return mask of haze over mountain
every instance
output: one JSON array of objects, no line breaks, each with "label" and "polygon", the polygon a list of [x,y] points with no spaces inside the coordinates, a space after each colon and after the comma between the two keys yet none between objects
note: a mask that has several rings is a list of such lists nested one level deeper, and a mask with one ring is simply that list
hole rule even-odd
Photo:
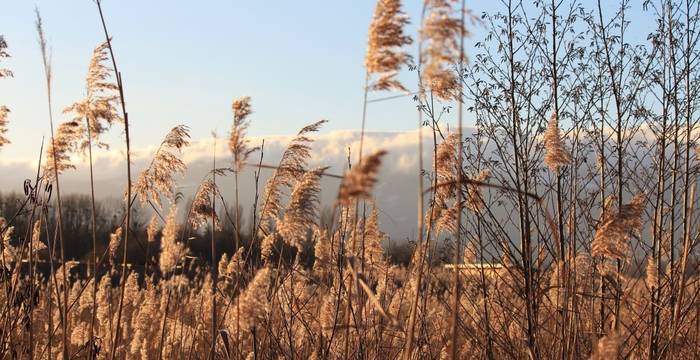
[{"label": "haze over mountain", "polygon": [[[418,168],[417,131],[407,132],[370,132],[365,135],[363,154],[367,155],[381,148],[389,152],[384,159],[375,193],[380,211],[381,228],[395,240],[413,238],[416,230]],[[328,173],[342,175],[348,164],[348,152],[350,148],[352,163],[357,161],[360,133],[355,130],[342,131],[322,132],[315,136],[310,167],[329,166]],[[95,152],[95,187],[97,198],[122,198],[126,187],[124,152],[115,148],[111,150],[99,150]],[[199,183],[212,167],[214,158],[214,138],[193,139],[191,144],[183,153],[183,158],[188,168],[184,177],[179,180],[177,191],[182,192],[186,198],[193,195]],[[36,176],[36,159],[5,159],[0,160],[0,186],[7,191],[22,191],[23,180]],[[66,171],[61,177],[61,188],[63,193],[78,193],[89,194],[90,190],[87,161],[77,156],[73,161],[77,169]],[[251,146],[258,146],[265,140],[263,164],[276,165],[281,155],[292,136],[251,137]],[[240,175],[240,202],[248,215],[254,198],[255,184],[253,169],[249,168]],[[134,167],[134,179],[149,163],[156,149],[156,146],[134,150],[132,156]],[[322,181],[322,206],[332,206],[337,194],[339,179],[325,177]],[[227,148],[225,133],[216,141],[216,155],[217,167],[230,166],[231,156]],[[232,177],[216,179],[229,206],[232,205],[234,187]],[[260,180],[261,193],[271,170],[263,169]],[[431,163],[430,153],[426,151],[424,155],[425,167],[429,167]],[[251,156],[250,162],[259,162],[261,153],[257,152]],[[432,144],[432,135],[424,132],[425,144]],[[161,136],[154,134],[154,143]]]}]

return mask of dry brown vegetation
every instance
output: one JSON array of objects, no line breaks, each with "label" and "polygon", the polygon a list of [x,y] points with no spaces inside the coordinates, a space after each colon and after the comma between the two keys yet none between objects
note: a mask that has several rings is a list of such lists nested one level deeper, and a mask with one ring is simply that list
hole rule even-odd
[{"label": "dry brown vegetation", "polygon": [[[432,163],[419,165],[417,235],[407,267],[389,262],[373,193],[385,151],[363,154],[362,143],[344,175],[331,174],[326,167],[310,168],[311,145],[325,120],[301,128],[275,165],[266,161],[263,144],[251,144],[245,134],[254,111],[249,96],[232,101],[233,120],[227,143],[232,156],[214,161],[190,202],[177,195],[175,182],[187,170],[181,156],[190,143],[189,128],[180,124],[167,133],[148,167],[132,179],[130,160],[125,168],[124,215],[107,239],[98,239],[94,186],[90,199],[92,246],[85,275],[70,271],[77,263],[65,259],[71,236],[65,226],[60,187],[61,173],[72,170],[71,155],[79,151],[88,157],[92,181],[92,149],[105,146],[100,136],[113,125],[124,127],[127,160],[130,155],[129,122],[121,76],[99,0],[95,1],[106,41],[95,48],[86,79],[86,97],[65,108],[66,121],[54,125],[52,106],[52,68],[38,10],[37,25],[46,79],[51,137],[35,177],[25,182],[25,196],[14,213],[0,214],[2,277],[0,296],[0,351],[2,358],[199,359],[424,359],[489,358],[542,359],[697,358],[700,347],[700,278],[697,259],[700,230],[696,211],[698,91],[698,51],[700,3],[696,1],[644,1],[644,9],[655,21],[647,42],[632,43],[627,40],[629,1],[622,0],[613,14],[604,13],[600,1],[590,8],[577,1],[503,2],[501,12],[474,17],[457,0],[425,0],[421,17],[415,60],[406,49],[415,40],[404,30],[409,21],[399,0],[379,0],[369,29],[362,134],[364,130],[369,93],[387,91],[409,92],[398,76],[405,66],[415,75],[419,153],[431,152]],[[321,221],[319,191],[323,177],[338,178],[339,189],[330,215]],[[264,171],[269,180],[253,194],[238,193],[239,173],[245,168],[254,168],[256,184]],[[471,25],[486,27],[469,64],[463,47]],[[212,245],[206,258],[193,255],[191,240],[203,231]],[[239,200],[243,195],[255,201],[248,229],[242,228]],[[6,143],[11,110],[0,105],[0,148]],[[146,238],[144,263],[136,265],[129,239]],[[225,198],[217,182],[223,176],[235,177],[234,199]],[[136,227],[131,214],[142,207],[154,214],[146,227]],[[230,226],[231,253],[216,254],[223,227]],[[465,113],[474,118],[477,132],[462,134]],[[10,56],[4,37],[0,37],[0,61]],[[14,75],[0,66],[0,79]],[[14,232],[15,226],[24,222],[26,231]],[[423,144],[425,131],[433,141]],[[446,261],[463,266],[442,267]]]}]

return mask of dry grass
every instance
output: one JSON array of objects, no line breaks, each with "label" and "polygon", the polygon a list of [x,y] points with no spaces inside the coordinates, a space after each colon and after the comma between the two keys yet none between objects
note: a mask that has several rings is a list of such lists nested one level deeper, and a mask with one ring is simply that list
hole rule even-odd
[{"label": "dry grass", "polygon": [[[697,35],[691,29],[700,19],[696,4],[662,2],[652,10],[661,24],[649,49],[636,48],[631,55],[609,32],[624,20],[624,10],[606,20],[600,9],[580,10],[591,16],[578,18],[574,1],[568,14],[556,4],[535,6],[551,24],[531,27],[522,6],[507,4],[504,14],[483,15],[499,55],[483,47],[473,68],[466,65],[463,41],[469,34],[464,21],[474,21],[460,1],[432,0],[424,2],[416,65],[406,49],[413,41],[404,28],[409,22],[398,0],[379,0],[369,29],[364,110],[369,91],[408,90],[396,77],[404,64],[417,71],[419,125],[432,133],[432,169],[416,169],[421,179],[417,238],[409,266],[392,265],[381,246],[388,237],[381,230],[374,194],[385,150],[359,158],[341,178],[330,218],[321,221],[319,193],[327,168],[308,168],[314,137],[326,120],[306,125],[291,141],[276,166],[263,164],[263,147],[252,147],[246,134],[253,112],[249,96],[232,102],[233,122],[228,139],[232,167],[213,168],[202,180],[192,201],[184,205],[175,190],[178,177],[187,171],[181,156],[189,145],[189,129],[181,124],[167,133],[150,164],[132,185],[130,166],[122,223],[114,229],[105,252],[98,255],[95,238],[87,276],[70,275],[76,263],[63,259],[63,245],[71,236],[61,228],[60,174],[73,168],[71,154],[101,147],[100,135],[114,125],[123,125],[128,149],[128,120],[121,81],[106,25],[105,42],[95,48],[87,77],[87,96],[66,108],[72,118],[58,126],[47,147],[36,178],[25,183],[25,200],[16,214],[0,214],[2,285],[0,296],[0,353],[2,358],[195,359],[449,359],[534,359],[697,358],[700,332],[700,274],[697,270],[698,218],[694,214],[698,161],[694,150],[697,134],[697,70],[692,63]],[[147,241],[144,272],[133,271],[127,241],[134,228],[129,215],[137,205],[154,214],[144,231]],[[477,117],[477,134],[446,131],[444,117],[455,102],[459,108],[457,123],[462,125],[463,103]],[[272,171],[262,193],[238,194],[238,176],[244,167],[254,167],[256,183],[262,171]],[[193,232],[205,230],[212,236],[212,263],[191,253],[188,242]],[[234,225],[233,253],[216,256],[214,244],[225,220]],[[255,200],[250,230],[240,229],[239,194]],[[220,176],[235,176],[235,199],[226,199],[215,181]],[[0,148],[7,143],[10,109],[0,105]],[[38,24],[50,102],[51,66],[39,17]],[[592,32],[560,31],[556,28],[580,21]],[[588,58],[582,55],[581,39],[591,40],[598,50]],[[27,233],[14,233],[18,218],[26,218]],[[7,42],[0,36],[0,61],[9,56]],[[554,42],[540,46],[529,38],[543,39],[549,30]],[[38,271],[42,256],[48,260],[49,273]],[[259,165],[248,163],[255,151],[260,151]],[[235,206],[234,221],[227,212],[229,201]],[[453,259],[468,265],[443,267]],[[659,101],[653,106],[645,103],[651,94]],[[96,227],[93,186],[92,228]],[[0,68],[0,80],[13,74]],[[179,222],[178,207],[187,214]],[[622,100],[634,103],[633,113]],[[560,52],[561,40],[570,47]]]}]

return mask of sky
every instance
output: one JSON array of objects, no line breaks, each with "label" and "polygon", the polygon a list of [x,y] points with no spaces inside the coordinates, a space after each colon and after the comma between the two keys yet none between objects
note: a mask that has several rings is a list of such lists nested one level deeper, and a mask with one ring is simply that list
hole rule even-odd
[{"label": "sky", "polygon": [[[237,96],[248,95],[252,97],[255,114],[250,131],[252,135],[291,134],[306,124],[323,118],[331,120],[326,130],[358,128],[360,124],[364,74],[363,64],[367,30],[375,3],[369,0],[347,1],[308,0],[302,1],[164,1],[104,0],[103,5],[120,69],[123,75],[134,147],[153,145],[153,132],[160,134],[176,124],[184,123],[191,126],[194,138],[208,137],[212,129],[225,134],[230,124],[230,102]],[[21,0],[6,1],[0,14],[0,33],[5,35],[12,57],[4,64],[15,72],[15,78],[0,82],[0,98],[12,111],[12,125],[9,135],[14,143],[2,151],[8,157],[25,156],[37,147],[48,130],[41,62],[34,26],[34,2]],[[38,0],[36,4],[41,12],[52,53],[54,80],[54,112],[59,111],[84,95],[84,77],[93,48],[104,39],[96,7],[90,0]],[[408,97],[392,101],[391,108],[379,104],[370,110],[371,129],[400,131],[415,128],[415,114],[413,101]],[[417,10],[407,6],[409,14]]]},{"label": "sky", "polygon": [[[269,1],[210,0],[206,1],[158,0],[103,0],[103,7],[124,83],[132,143],[139,161],[143,162],[169,129],[178,124],[189,125],[197,150],[190,155],[190,165],[203,168],[212,130],[225,138],[231,123],[230,105],[233,98],[245,95],[252,96],[251,137],[282,140],[305,125],[321,119],[330,120],[321,133],[323,140],[317,162],[329,161],[341,174],[345,148],[357,140],[351,130],[360,128],[362,111],[366,34],[376,2],[372,0],[332,1],[327,0]],[[40,9],[52,56],[55,122],[64,120],[60,110],[84,96],[86,70],[94,47],[104,40],[97,8],[91,0],[5,0],[0,15],[0,32],[7,40],[12,57],[1,64],[14,72],[15,78],[0,80],[0,103],[12,109],[8,136],[12,142],[0,151],[0,184],[3,188],[20,189],[22,180],[33,172],[31,162],[36,162],[43,137],[49,137],[45,87],[35,27],[35,5]],[[395,180],[385,179],[387,189],[416,172],[414,142],[411,147],[403,135],[413,133],[417,121],[414,101],[409,96],[368,105],[367,128],[375,144],[384,144],[401,153],[392,156]],[[98,175],[98,194],[119,195],[123,170],[122,131],[117,125],[104,140],[114,145],[112,152],[98,152],[105,166]],[[415,206],[413,198],[381,195],[387,208],[404,210],[398,216],[415,223],[415,215],[408,211]],[[421,0],[404,1],[404,8],[413,22],[406,31],[415,36]],[[499,9],[500,1],[467,1],[475,15]],[[79,167],[66,187],[75,191],[86,190],[82,180],[85,170]],[[467,54],[473,53],[473,44],[484,36],[481,26],[470,26],[474,36],[466,45]],[[415,88],[415,74],[405,71],[400,77],[409,88]],[[384,218],[404,230],[398,237],[409,236],[411,229],[392,219]],[[605,1],[602,9],[611,15],[616,7]],[[648,24],[637,30],[639,37],[651,31]],[[200,174],[189,174],[187,180],[190,187]],[[393,94],[371,93],[370,100]],[[471,117],[466,113],[466,126],[471,125]],[[641,10],[633,5],[632,17]]]},{"label": "sky", "polygon": [[[189,124],[194,138],[205,138],[213,131],[225,135],[230,125],[230,103],[233,98],[244,95],[252,96],[255,115],[250,129],[251,135],[291,134],[306,124],[323,118],[330,120],[326,130],[358,129],[361,123],[366,35],[375,4],[375,0],[333,1],[324,0],[268,1],[211,0],[206,1],[158,0],[103,0],[103,6],[125,87],[133,147],[144,147],[154,144],[154,133],[161,134],[176,124]],[[42,135],[48,135],[45,88],[35,28],[35,5],[40,9],[52,55],[54,83],[54,112],[60,116],[61,109],[84,96],[84,76],[94,47],[104,39],[96,7],[92,0],[5,0],[0,15],[0,34],[5,35],[12,57],[3,65],[15,72],[15,78],[0,81],[0,102],[12,110],[10,137],[14,143],[3,149],[3,158],[24,158],[40,145]],[[416,128],[415,105],[410,96],[398,99],[369,105],[367,122],[369,131],[404,131]],[[415,36],[422,1],[404,1],[404,9],[413,21],[406,31]],[[467,6],[476,14],[498,10],[502,5],[497,1],[468,1]],[[466,43],[466,54],[473,53],[473,43],[483,37],[484,31],[481,26],[470,26],[474,38]],[[409,88],[415,88],[415,73],[404,72],[402,76]],[[612,13],[616,5],[603,2],[604,11]],[[386,93],[370,94],[370,99],[390,95]]]}]

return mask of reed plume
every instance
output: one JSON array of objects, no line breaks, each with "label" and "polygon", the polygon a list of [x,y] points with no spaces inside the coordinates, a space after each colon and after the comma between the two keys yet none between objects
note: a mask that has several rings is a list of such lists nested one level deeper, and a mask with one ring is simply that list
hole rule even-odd
[{"label": "reed plume", "polygon": [[229,260],[226,254],[223,255],[219,263],[218,270],[219,276],[223,276],[227,279],[231,280],[241,276],[244,270],[245,266],[245,247],[240,247]]},{"label": "reed plume", "polygon": [[558,116],[556,112],[553,112],[548,123],[547,129],[544,135],[545,152],[544,163],[549,167],[552,172],[558,173],[560,168],[567,165],[571,162],[571,156],[563,141],[560,131],[558,120]]},{"label": "reed plume", "polygon": [[278,233],[273,231],[262,239],[260,247],[261,257],[265,262],[269,261],[274,251],[275,245],[275,241],[276,243],[278,237]]},{"label": "reed plume", "polygon": [[188,249],[181,243],[177,241],[178,229],[178,225],[176,220],[177,212],[177,207],[173,204],[166,219],[165,225],[162,232],[161,239],[161,250],[159,260],[159,266],[162,274],[167,274],[172,272],[178,264],[188,253]]},{"label": "reed plume", "polygon": [[647,257],[646,273],[645,282],[649,289],[654,289],[658,287],[659,274],[659,270],[658,265],[656,261],[653,257]]},{"label": "reed plume", "polygon": [[111,264],[114,265],[116,260],[117,254],[118,249],[121,244],[122,236],[123,231],[121,225],[110,235],[110,239],[108,247],[108,256]]},{"label": "reed plume", "polygon": [[406,64],[411,61],[411,56],[402,48],[412,43],[411,37],[405,34],[404,28],[409,22],[408,16],[401,10],[401,0],[378,0],[374,12],[373,18],[368,31],[368,45],[365,58],[365,64],[368,76],[378,74],[378,78],[370,87],[376,90],[394,90],[407,91],[405,87],[395,78],[402,65]]},{"label": "reed plume", "polygon": [[55,175],[60,174],[64,171],[70,169],[75,169],[75,165],[70,162],[71,153],[76,150],[79,142],[82,137],[82,127],[77,121],[73,120],[59,124],[53,141],[49,145],[46,152],[46,161],[44,165],[44,174],[49,180],[53,181]]},{"label": "reed plume", "polygon": [[269,294],[269,287],[271,286],[275,271],[266,266],[257,271],[255,276],[241,296],[240,303],[240,323],[242,328],[249,329],[261,322],[265,320],[266,314],[270,311]]},{"label": "reed plume", "polygon": [[439,211],[437,219],[435,223],[435,229],[437,233],[443,232],[448,233],[455,233],[458,229],[458,214],[466,206],[464,201],[459,202],[455,201],[449,206],[442,204],[443,208],[442,209],[439,203],[436,207],[441,208],[441,210]]},{"label": "reed plume", "polygon": [[595,353],[591,356],[590,360],[601,360],[616,359],[619,357],[621,341],[620,336],[616,333],[613,332],[599,339],[595,349]]},{"label": "reed plume", "polygon": [[249,141],[246,137],[246,131],[249,126],[248,116],[252,113],[250,102],[250,97],[245,96],[234,100],[232,104],[233,118],[233,123],[229,138],[229,149],[233,155],[234,159],[234,168],[236,172],[240,172],[247,160],[250,154],[258,148],[249,148]]},{"label": "reed plume", "polygon": [[200,185],[197,192],[194,197],[191,208],[188,220],[193,229],[198,229],[207,224],[209,218],[213,218],[216,230],[219,228],[219,219],[217,214],[212,207],[213,202],[219,193],[218,187],[211,178],[207,178]]},{"label": "reed plume", "polygon": [[[8,44],[7,43],[3,35],[0,35],[0,62],[2,62],[4,58],[5,59],[10,57],[10,55],[7,51]],[[12,77],[13,73],[8,69],[4,68],[0,68],[0,78],[7,77]]]},{"label": "reed plume", "polygon": [[461,37],[470,35],[463,24],[461,16],[456,8],[457,0],[426,0],[425,4],[428,14],[423,23],[420,33],[421,39],[427,46],[423,49],[422,60],[425,64],[421,77],[423,86],[431,90],[436,97],[443,100],[453,100],[459,97],[460,79],[459,74],[450,67],[460,63],[465,57],[460,43]]},{"label": "reed plume", "polygon": [[297,182],[291,194],[288,206],[281,221],[278,226],[278,232],[286,242],[300,249],[302,248],[303,242],[306,238],[308,230],[316,224],[316,219],[318,211],[321,175],[327,168],[323,167],[307,171]]},{"label": "reed plume", "polygon": [[345,175],[342,181],[337,198],[337,203],[345,206],[350,205],[351,201],[355,199],[370,199],[372,190],[377,181],[377,177],[382,157],[388,152],[381,150],[371,155],[365,157]]},{"label": "reed plume", "polygon": [[386,264],[384,260],[384,252],[382,246],[382,241],[386,238],[386,234],[382,232],[379,226],[378,211],[376,204],[374,204],[364,227],[364,236],[366,247],[366,255],[369,265],[375,267],[375,268],[384,267]]},{"label": "reed plume", "polygon": [[159,225],[157,216],[153,215],[150,220],[146,230],[147,237],[147,241],[150,243],[155,242],[155,238],[157,233],[159,230]]},{"label": "reed plume", "polygon": [[[47,248],[46,244],[45,244],[40,240],[41,236],[41,231],[42,221],[37,219],[34,223],[32,230],[32,236],[31,240],[32,254],[33,255]],[[1,223],[0,227],[2,227]]]},{"label": "reed plume", "polygon": [[[477,184],[468,184],[467,188],[468,186],[465,206],[470,210],[476,213],[480,212],[484,207],[485,203],[481,191],[482,187]],[[472,180],[479,183],[484,183],[490,178],[491,174],[490,170],[487,169],[483,170],[475,177]]]},{"label": "reed plume", "polygon": [[10,143],[10,141],[5,135],[8,130],[8,116],[10,112],[9,108],[3,105],[0,105],[0,148]]},{"label": "reed plume", "polygon": [[591,246],[591,252],[593,256],[602,255],[608,257],[622,260],[628,256],[630,249],[629,240],[632,232],[639,231],[641,227],[641,216],[644,209],[646,199],[643,193],[638,193],[633,198],[630,203],[622,205],[616,213],[612,208],[613,206],[610,201],[606,202],[606,208],[605,215],[595,233]]},{"label": "reed plume", "polygon": [[139,176],[134,186],[134,192],[140,199],[142,203],[152,202],[158,206],[162,206],[161,197],[172,200],[174,195],[175,176],[185,174],[186,166],[180,158],[183,148],[189,146],[189,128],[183,125],[179,125],[172,128],[161,143],[150,164]]},{"label": "reed plume", "polygon": [[[87,92],[86,97],[70,105],[62,111],[66,114],[74,114],[73,120],[82,125],[84,120],[89,128],[80,132],[84,135],[79,145],[80,151],[85,151],[90,143],[102,148],[108,148],[108,145],[100,141],[100,136],[110,128],[114,122],[121,121],[117,109],[117,102],[119,98],[117,94],[117,85],[112,81],[111,70],[105,64],[109,59],[107,52],[109,45],[105,42],[95,47],[89,66],[86,78],[86,86]],[[88,141],[87,136],[92,138]]]},{"label": "reed plume", "polygon": [[303,127],[292,140],[283,153],[278,166],[267,182],[263,196],[263,201],[259,217],[259,224],[260,228],[265,235],[269,234],[272,230],[276,218],[281,210],[282,205],[281,202],[284,189],[291,189],[297,177],[303,174],[306,170],[308,160],[310,156],[311,147],[310,146],[313,141],[309,136],[309,134],[320,130],[321,126],[328,121],[322,120]]},{"label": "reed plume", "polygon": [[0,218],[0,225],[5,230],[2,234],[2,252],[3,264],[5,268],[9,270],[10,266],[8,262],[16,262],[19,258],[19,252],[17,248],[11,244],[12,237],[14,230],[14,226],[7,226],[5,218]]},{"label": "reed plume", "polygon": [[[8,123],[8,115],[10,112],[9,108],[3,105],[0,105],[0,148],[10,143],[9,139],[5,135],[9,129],[7,129]],[[0,35],[0,63],[3,59],[11,57],[7,51],[6,52],[7,45],[6,41],[2,35]],[[0,78],[7,77],[12,77],[13,73],[9,69],[0,68]]]},{"label": "reed plume", "polygon": [[458,133],[452,133],[447,136],[445,140],[436,147],[435,159],[436,165],[435,167],[438,184],[442,184],[436,190],[436,197],[443,201],[450,199],[455,197],[458,186],[457,181],[457,173],[461,168],[458,163],[458,157],[457,155],[460,138]]},{"label": "reed plume", "polygon": [[316,229],[316,241],[314,247],[314,254],[315,262],[314,260],[313,270],[318,273],[324,275],[332,272],[334,255],[336,252],[332,245],[331,240],[328,235],[327,232],[321,229]]}]

